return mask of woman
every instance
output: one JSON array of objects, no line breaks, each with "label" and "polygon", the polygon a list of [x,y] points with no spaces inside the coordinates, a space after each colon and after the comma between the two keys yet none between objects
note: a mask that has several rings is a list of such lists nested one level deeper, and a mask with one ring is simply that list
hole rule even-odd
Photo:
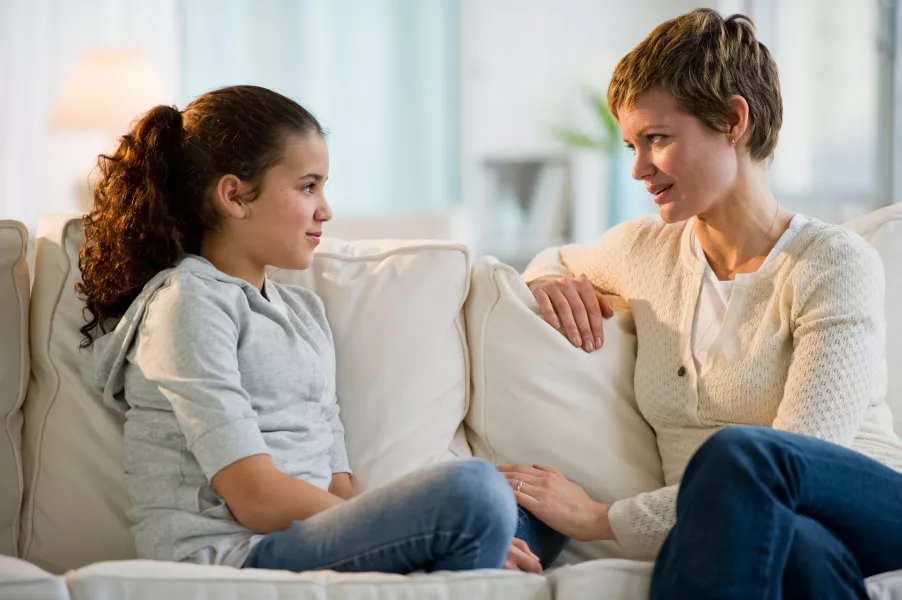
[{"label": "woman", "polygon": [[674,523],[678,484],[691,455],[718,429],[731,424],[759,425],[846,445],[894,469],[902,469],[902,444],[892,431],[892,418],[885,402],[886,376],[883,267],[879,255],[860,238],[844,229],[781,208],[768,187],[767,166],[777,142],[783,112],[776,66],[768,50],[756,39],[753,24],[743,15],[723,19],[716,11],[700,9],[660,25],[618,64],[608,91],[608,102],[635,157],[633,177],[644,182],[659,208],[660,219],[638,219],[612,228],[595,245],[552,248],[536,257],[524,274],[546,320],[588,352],[602,345],[602,318],[611,312],[598,297],[599,291],[621,295],[629,301],[639,337],[634,389],[640,411],[655,430],[667,487],[609,504],[596,502],[558,473],[540,467],[502,466],[521,506],[559,532],[582,539],[614,539],[630,557],[654,558]]},{"label": "woman", "polygon": [[112,156],[101,156],[93,209],[84,221],[86,239],[80,255],[81,285],[90,319],[82,329],[85,347],[93,347],[84,374],[110,406],[125,413],[124,457],[137,555],[144,558],[272,569],[407,572],[419,570],[463,570],[535,562],[522,543],[511,546],[516,522],[514,501],[502,477],[488,463],[464,459],[409,476],[388,487],[358,496],[353,486],[335,394],[335,354],[322,301],[306,289],[276,284],[265,277],[266,266],[307,269],[331,212],[323,193],[330,167],[323,129],[310,113],[286,97],[259,87],[240,86],[213,91],[196,99],[182,111],[170,106],[155,106],[134,125]]}]

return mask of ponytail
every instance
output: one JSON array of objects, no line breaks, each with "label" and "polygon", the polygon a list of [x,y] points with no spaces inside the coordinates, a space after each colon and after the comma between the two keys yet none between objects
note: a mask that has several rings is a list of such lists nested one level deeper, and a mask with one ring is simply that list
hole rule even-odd
[{"label": "ponytail", "polygon": [[182,135],[182,115],[175,107],[160,105],[147,112],[121,140],[113,155],[101,155],[98,159],[99,179],[95,187],[92,211],[83,218],[85,241],[78,258],[83,280],[76,287],[77,292],[86,296],[86,310],[91,316],[81,330],[84,337],[82,347],[90,346],[93,341],[92,333],[98,325],[105,332],[105,317],[121,316],[147,282],[158,272],[175,264],[190,244],[185,233],[185,223],[173,208],[178,205],[179,175],[179,153]]}]

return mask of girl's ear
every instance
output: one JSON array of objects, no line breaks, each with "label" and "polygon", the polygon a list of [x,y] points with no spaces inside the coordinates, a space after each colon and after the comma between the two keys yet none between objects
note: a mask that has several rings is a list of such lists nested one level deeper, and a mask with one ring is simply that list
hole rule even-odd
[{"label": "girl's ear", "polygon": [[219,212],[228,218],[243,219],[250,217],[250,209],[248,204],[242,200],[250,191],[249,186],[233,174],[228,174],[221,177],[217,183],[213,191],[213,199],[214,205]]}]

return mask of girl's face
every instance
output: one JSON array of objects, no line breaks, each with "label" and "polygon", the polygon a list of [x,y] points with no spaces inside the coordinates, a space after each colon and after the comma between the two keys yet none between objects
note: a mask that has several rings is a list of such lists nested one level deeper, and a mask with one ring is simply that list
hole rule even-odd
[{"label": "girl's face", "polygon": [[287,138],[282,160],[265,173],[256,198],[245,205],[247,217],[234,223],[237,243],[244,247],[245,253],[257,264],[297,270],[309,267],[313,258],[313,251],[320,242],[324,223],[332,218],[332,213],[324,194],[324,186],[329,176],[329,153],[324,137],[315,131],[305,135],[292,135]]},{"label": "girl's face", "polygon": [[658,206],[661,218],[668,223],[680,222],[707,212],[730,194],[737,182],[739,163],[736,148],[726,134],[714,132],[695,117],[682,110],[670,94],[662,91],[652,91],[639,98],[633,107],[623,108],[619,111],[619,120],[624,140],[636,155],[632,175],[634,179],[644,181]]}]

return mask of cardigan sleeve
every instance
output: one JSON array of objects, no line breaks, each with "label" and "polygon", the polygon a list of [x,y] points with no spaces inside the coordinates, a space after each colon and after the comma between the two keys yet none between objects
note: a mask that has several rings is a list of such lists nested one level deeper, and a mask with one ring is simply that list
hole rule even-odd
[{"label": "cardigan sleeve", "polygon": [[593,244],[575,244],[549,248],[539,253],[528,265],[522,276],[527,283],[546,276],[578,277],[585,275],[600,292],[623,296],[623,278],[629,270],[626,265],[638,232],[646,222],[641,219],[620,223],[609,230]]},{"label": "cardigan sleeve", "polygon": [[650,492],[643,493],[631,498],[612,503],[609,513],[609,519],[615,539],[627,557],[640,560],[654,560],[676,520],[676,503],[678,492],[678,485],[673,485]]},{"label": "cardigan sleeve", "polygon": [[885,344],[885,274],[879,254],[854,234],[844,233],[832,239],[803,263],[797,279],[793,311],[793,351],[782,400],[773,424],[773,428],[814,437],[842,445],[851,444],[869,406],[883,402],[887,383]]}]

